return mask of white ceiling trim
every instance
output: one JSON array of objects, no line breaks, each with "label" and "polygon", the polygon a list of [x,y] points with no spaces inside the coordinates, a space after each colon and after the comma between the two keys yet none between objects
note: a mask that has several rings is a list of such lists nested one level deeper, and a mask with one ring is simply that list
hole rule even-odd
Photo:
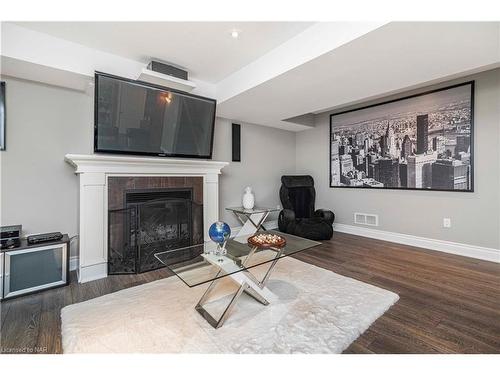
[{"label": "white ceiling trim", "polygon": [[[85,46],[9,23],[2,23],[2,43],[1,47],[2,65],[2,74],[54,84],[78,90],[92,82],[96,70],[136,80],[146,64],[119,56],[94,49]],[[192,92],[196,94],[215,97],[215,85],[191,77],[190,80],[198,86]],[[12,62],[24,62],[18,66]],[[50,69],[51,73],[47,78],[47,69]],[[29,71],[29,78],[24,76]],[[77,76],[70,78],[71,73]],[[34,65],[28,68],[27,64]]]},{"label": "white ceiling trim", "polygon": [[88,76],[94,76],[94,70],[99,70],[131,78],[144,67],[144,64],[128,59],[93,49],[71,42],[45,34],[27,29],[10,23],[2,23],[2,56],[13,58],[40,65]]},{"label": "white ceiling trim", "polygon": [[292,38],[226,78],[217,83],[217,98],[219,102],[223,102],[241,93],[322,55],[335,49],[344,44],[349,42],[386,24],[386,22],[323,22],[315,24],[296,36]]}]

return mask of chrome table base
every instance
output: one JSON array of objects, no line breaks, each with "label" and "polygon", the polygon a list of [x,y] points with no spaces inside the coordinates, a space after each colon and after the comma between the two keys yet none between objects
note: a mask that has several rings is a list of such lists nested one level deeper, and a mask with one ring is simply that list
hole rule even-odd
[{"label": "chrome table base", "polygon": [[[269,263],[269,267],[266,273],[260,282],[250,271],[246,270],[232,274],[226,275],[233,280],[239,287],[232,297],[219,318],[215,317],[204,308],[211,293],[216,287],[219,281],[223,279],[219,278],[213,280],[197,304],[195,308],[213,328],[220,328],[224,323],[230,314],[236,303],[242,294],[244,292],[252,297],[257,301],[265,305],[269,305],[269,300],[273,295],[271,291],[265,286],[281,254],[282,249],[274,249],[272,248],[268,250],[276,251],[276,255],[273,261]],[[253,247],[251,251],[245,260],[244,265],[247,264],[250,259],[257,251],[257,247]],[[225,272],[222,265],[218,275]]]}]

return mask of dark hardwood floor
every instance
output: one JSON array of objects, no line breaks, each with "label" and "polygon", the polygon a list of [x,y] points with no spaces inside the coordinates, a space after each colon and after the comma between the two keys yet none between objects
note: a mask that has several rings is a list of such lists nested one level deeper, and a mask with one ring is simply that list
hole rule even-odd
[{"label": "dark hardwood floor", "polygon": [[[400,300],[381,317],[348,348],[344,353],[500,353],[500,264],[468,258],[340,233],[335,233],[333,240],[313,249],[302,252],[296,258],[399,294]],[[27,352],[58,353],[62,352],[60,330],[60,311],[62,307],[126,288],[169,276],[169,272],[164,269],[139,275],[125,276],[115,276],[79,285],[73,272],[70,286],[6,301],[1,304],[1,319],[0,344],[3,353]]]}]

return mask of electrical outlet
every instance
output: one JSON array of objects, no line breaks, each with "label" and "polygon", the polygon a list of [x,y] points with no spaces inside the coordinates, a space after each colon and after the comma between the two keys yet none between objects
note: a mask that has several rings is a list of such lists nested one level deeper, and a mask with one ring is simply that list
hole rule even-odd
[{"label": "electrical outlet", "polygon": [[281,205],[278,204],[276,207],[278,210],[281,210]]},{"label": "electrical outlet", "polygon": [[443,218],[443,227],[446,228],[451,228],[451,219],[449,218]]}]

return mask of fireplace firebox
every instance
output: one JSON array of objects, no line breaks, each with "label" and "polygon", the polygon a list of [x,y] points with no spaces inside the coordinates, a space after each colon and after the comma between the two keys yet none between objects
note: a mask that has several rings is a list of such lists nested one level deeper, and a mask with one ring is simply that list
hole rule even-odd
[{"label": "fireplace firebox", "polygon": [[164,267],[153,255],[158,252],[189,246],[203,242],[202,234],[203,218],[202,206],[193,200],[193,190],[189,188],[170,188],[166,189],[134,189],[125,191],[124,197],[123,208],[108,210],[108,274],[127,274],[140,273]]}]

